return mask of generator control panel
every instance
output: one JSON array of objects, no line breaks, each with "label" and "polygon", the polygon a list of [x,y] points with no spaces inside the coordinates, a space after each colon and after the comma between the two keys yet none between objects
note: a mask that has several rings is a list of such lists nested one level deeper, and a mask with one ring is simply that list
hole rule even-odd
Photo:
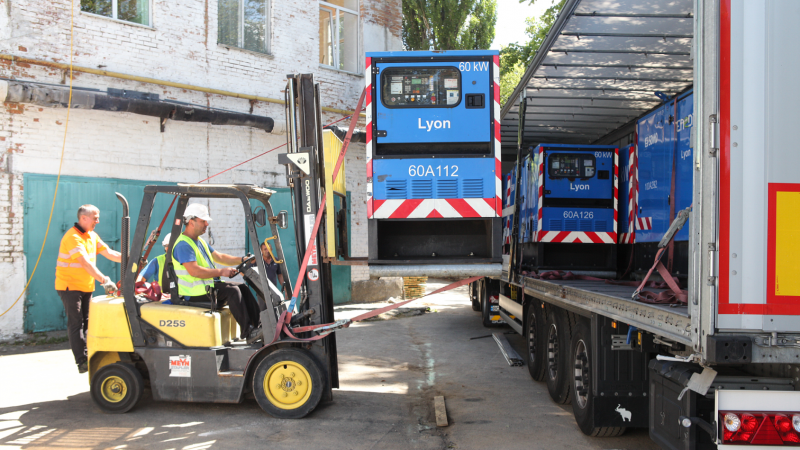
[{"label": "generator control panel", "polygon": [[594,177],[596,172],[596,160],[594,155],[588,154],[554,154],[548,160],[549,164],[548,171],[548,178],[557,178],[588,179]]},{"label": "generator control panel", "polygon": [[460,89],[461,79],[460,72],[454,67],[440,67],[436,68],[424,67],[389,67],[381,75],[381,87],[382,101],[388,108],[405,107],[454,107],[461,101]]}]

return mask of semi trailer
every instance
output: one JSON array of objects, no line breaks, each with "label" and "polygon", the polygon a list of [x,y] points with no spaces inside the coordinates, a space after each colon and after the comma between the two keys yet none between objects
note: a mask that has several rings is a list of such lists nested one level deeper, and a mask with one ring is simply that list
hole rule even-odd
[{"label": "semi trailer", "polygon": [[[495,326],[501,320],[524,337],[528,369],[533,380],[545,382],[554,402],[571,405],[580,431],[591,436],[618,436],[628,428],[648,428],[652,440],[665,449],[758,448],[800,445],[800,264],[795,251],[800,245],[800,174],[800,158],[793,129],[800,97],[792,76],[800,69],[800,53],[792,40],[794,25],[800,17],[800,3],[788,1],[713,0],[692,2],[568,0],[501,115],[504,164],[515,161],[505,172],[522,173],[527,150],[543,143],[614,146],[620,150],[625,205],[619,218],[617,277],[597,278],[586,272],[563,273],[553,266],[538,267],[526,259],[526,240],[543,230],[538,220],[519,220],[530,209],[522,176],[502,177],[515,183],[503,190],[514,195],[504,203],[505,236],[502,275],[482,278],[470,287],[474,308],[483,312],[485,326]],[[659,259],[667,266],[644,285],[641,279]],[[668,278],[680,284],[676,291],[660,283]],[[576,266],[586,261],[578,251],[572,257]],[[549,177],[549,171],[526,171],[534,176]]]}]

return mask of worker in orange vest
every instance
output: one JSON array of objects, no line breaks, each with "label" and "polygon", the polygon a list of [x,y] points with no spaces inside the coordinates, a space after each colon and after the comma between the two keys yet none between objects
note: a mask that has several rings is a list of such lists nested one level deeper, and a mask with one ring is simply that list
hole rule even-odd
[{"label": "worker in orange vest", "polygon": [[101,254],[109,260],[119,263],[121,259],[121,254],[107,246],[93,230],[99,222],[100,210],[95,206],[88,204],[80,207],[77,214],[79,220],[66,233],[61,240],[56,267],[55,289],[63,302],[67,318],[68,338],[79,372],[84,374],[88,369],[86,347],[86,334],[88,327],[88,311],[94,288],[94,279],[101,283],[107,295],[116,291],[116,286],[110,278],[99,271],[96,265],[97,253]]}]

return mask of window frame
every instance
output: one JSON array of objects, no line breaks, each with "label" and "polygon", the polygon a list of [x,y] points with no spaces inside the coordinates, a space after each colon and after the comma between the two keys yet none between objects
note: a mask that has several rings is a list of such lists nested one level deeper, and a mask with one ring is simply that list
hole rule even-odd
[{"label": "window frame", "polygon": [[[359,68],[364,65],[359,63],[361,60],[360,44],[361,36],[360,30],[361,24],[359,11],[349,9],[335,4],[320,0],[318,11],[324,6],[335,11],[333,18],[336,25],[332,27],[334,34],[332,43],[333,45],[332,53],[333,65],[328,65],[323,63],[319,63],[320,67],[357,75],[363,74]],[[357,69],[355,72],[339,68],[339,50],[340,38],[339,34],[340,14],[341,11],[354,15],[356,19],[356,23],[359,30],[356,31],[356,52],[358,59],[356,65]],[[359,9],[361,0],[357,0]],[[318,46],[322,46],[321,40]]]},{"label": "window frame", "polygon": [[[233,48],[265,55],[272,55],[271,50],[271,12],[272,0],[265,0],[265,17],[264,21],[265,31],[265,46],[264,50],[257,50],[249,49],[244,47],[245,31],[245,20],[244,16],[245,8],[245,0],[237,0],[239,5],[238,12],[238,29],[237,31],[238,41],[236,45],[220,42],[220,31],[219,22],[217,25],[217,44],[229,48]],[[219,15],[219,1],[216,8]]]},{"label": "window frame", "polygon": [[148,24],[143,24],[118,18],[119,10],[118,12],[119,0],[111,0],[111,5],[112,15],[108,16],[87,11],[81,9],[82,5],[79,4],[79,10],[81,14],[86,14],[97,17],[114,20],[121,23],[134,25],[135,26],[140,26],[148,28],[154,28],[153,21],[153,0],[147,0],[148,4]]}]

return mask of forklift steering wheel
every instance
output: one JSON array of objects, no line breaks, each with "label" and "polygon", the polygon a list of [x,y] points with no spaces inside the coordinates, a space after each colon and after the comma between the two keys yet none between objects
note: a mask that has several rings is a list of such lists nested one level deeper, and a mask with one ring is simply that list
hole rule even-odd
[{"label": "forklift steering wheel", "polygon": [[250,254],[245,256],[243,262],[236,266],[235,271],[231,276],[230,278],[232,278],[236,276],[242,272],[245,268],[247,264],[248,264],[255,259],[255,255]]}]

